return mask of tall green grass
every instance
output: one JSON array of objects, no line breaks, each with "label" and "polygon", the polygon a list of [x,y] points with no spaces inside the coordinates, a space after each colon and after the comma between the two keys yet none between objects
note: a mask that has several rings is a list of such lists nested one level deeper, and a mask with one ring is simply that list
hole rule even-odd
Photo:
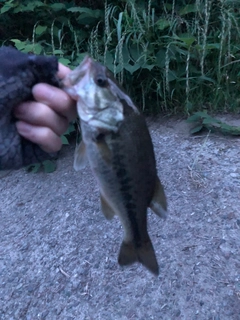
[{"label": "tall green grass", "polygon": [[161,7],[149,0],[147,4],[143,1],[126,1],[124,8],[111,4],[105,7],[105,32],[103,56],[98,55],[100,50],[92,49],[91,52],[98,52],[97,60],[102,60],[114,73],[118,75],[121,82],[126,82],[131,95],[139,102],[143,109],[147,109],[152,112],[160,110],[167,112],[175,112],[182,111],[189,113],[204,108],[212,110],[228,110],[235,111],[239,110],[239,76],[240,66],[239,62],[240,54],[239,48],[240,38],[240,2],[223,0],[217,1],[206,0],[184,1],[163,1]]},{"label": "tall green grass", "polygon": [[[79,7],[80,1],[34,1],[30,2],[23,0],[16,5],[11,1],[6,1],[1,6],[0,24],[6,26],[5,39],[1,36],[1,43],[13,43],[21,50],[58,55],[63,63],[73,66],[77,65],[87,51],[96,59],[105,64],[125,87],[131,96],[144,111],[152,113],[161,111],[169,113],[183,112],[189,114],[197,110],[206,109],[212,111],[238,111],[240,107],[239,91],[240,61],[240,0],[183,0],[145,1],[141,0],[105,1],[105,7],[95,8]],[[28,21],[25,20],[28,13]]]}]

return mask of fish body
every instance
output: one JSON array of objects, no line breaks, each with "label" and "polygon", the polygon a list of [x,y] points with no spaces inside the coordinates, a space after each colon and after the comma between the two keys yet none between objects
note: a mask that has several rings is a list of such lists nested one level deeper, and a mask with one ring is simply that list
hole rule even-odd
[{"label": "fish body", "polygon": [[156,164],[152,142],[145,119],[135,106],[132,101],[119,86],[112,77],[107,69],[87,56],[78,69],[78,77],[70,75],[65,81],[66,91],[78,100],[78,111],[81,121],[82,141],[75,153],[74,166],[76,170],[83,168],[87,160],[98,183],[100,191],[101,210],[107,219],[111,219],[115,214],[119,217],[125,232],[118,259],[119,265],[129,265],[138,261],[148,268],[151,272],[157,275],[159,271],[157,260],[147,229],[147,208],[151,207],[153,211],[161,217],[165,217],[167,206],[164,190],[157,175]]}]

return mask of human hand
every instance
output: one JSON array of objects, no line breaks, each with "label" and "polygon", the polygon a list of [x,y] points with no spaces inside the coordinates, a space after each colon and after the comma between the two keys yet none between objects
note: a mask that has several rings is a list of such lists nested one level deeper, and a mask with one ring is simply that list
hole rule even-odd
[{"label": "human hand", "polygon": [[[77,115],[76,106],[76,102],[70,98],[68,94],[61,89],[43,83],[39,83],[33,87],[32,91],[35,101],[31,101],[22,103],[15,108],[14,113],[18,120],[15,124],[20,135],[29,140],[37,144],[46,152],[50,153],[59,151],[62,145],[61,136],[67,129],[69,122],[75,119]],[[59,63],[59,68],[58,75],[59,79],[63,79],[71,70],[63,65]]]}]

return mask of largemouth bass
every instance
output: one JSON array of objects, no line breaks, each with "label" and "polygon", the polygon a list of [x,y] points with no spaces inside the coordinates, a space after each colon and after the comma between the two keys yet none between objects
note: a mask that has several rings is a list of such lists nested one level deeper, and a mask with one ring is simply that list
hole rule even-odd
[{"label": "largemouth bass", "polygon": [[147,229],[147,208],[150,207],[159,217],[165,217],[167,208],[165,193],[157,174],[153,145],[145,119],[140,113],[130,98],[116,82],[109,71],[102,65],[93,61],[90,57],[86,57],[82,63],[64,79],[63,83],[66,91],[77,101],[77,106],[81,125],[82,141],[75,151],[74,168],[78,170],[82,169],[88,160],[92,171],[98,182],[100,193],[101,210],[107,219],[111,219],[115,214],[119,217],[125,232],[123,241],[121,245],[118,260],[120,266],[129,265],[135,262],[139,262],[149,269],[153,274],[159,274],[159,268],[153,247]]}]

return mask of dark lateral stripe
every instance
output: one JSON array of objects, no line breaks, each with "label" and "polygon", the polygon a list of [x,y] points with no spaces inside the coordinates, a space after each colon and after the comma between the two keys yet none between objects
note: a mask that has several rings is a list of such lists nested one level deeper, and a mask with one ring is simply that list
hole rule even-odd
[{"label": "dark lateral stripe", "polygon": [[[126,209],[128,218],[130,222],[132,233],[133,233],[134,243],[136,247],[140,247],[141,245],[141,238],[138,226],[136,207],[136,205],[133,201],[133,197],[131,193],[132,189],[132,179],[128,176],[128,172],[125,168],[124,160],[124,156],[123,155],[119,156],[119,154],[115,154],[113,162],[117,177],[118,177],[120,185],[121,185],[120,189]],[[115,145],[116,149],[120,151],[119,147],[121,147],[117,144]]]}]

